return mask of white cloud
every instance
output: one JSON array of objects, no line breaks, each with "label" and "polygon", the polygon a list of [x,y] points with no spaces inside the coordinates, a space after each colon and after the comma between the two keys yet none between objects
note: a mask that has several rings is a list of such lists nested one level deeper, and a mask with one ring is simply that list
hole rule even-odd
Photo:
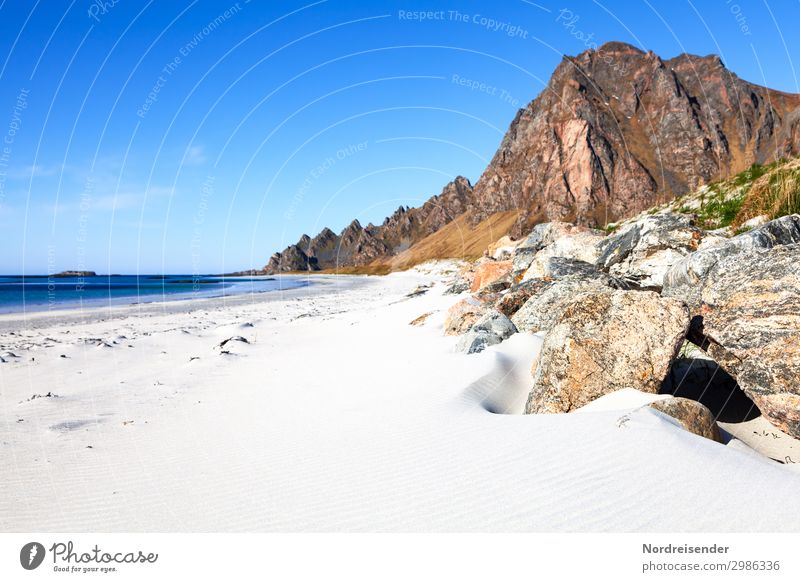
[{"label": "white cloud", "polygon": [[38,177],[54,176],[66,170],[66,166],[52,165],[47,165],[36,164],[15,168],[10,168],[7,173],[8,178],[16,180],[27,180]]},{"label": "white cloud", "polygon": [[184,163],[187,165],[201,165],[206,162],[207,158],[205,152],[204,147],[200,145],[195,146],[191,146],[186,152],[186,158]]}]

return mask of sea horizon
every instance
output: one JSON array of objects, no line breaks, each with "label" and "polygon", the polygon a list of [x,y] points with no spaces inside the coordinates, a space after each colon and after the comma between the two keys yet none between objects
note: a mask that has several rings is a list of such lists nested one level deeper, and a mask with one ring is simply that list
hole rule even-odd
[{"label": "sea horizon", "polygon": [[0,275],[0,313],[34,312],[62,309],[111,306],[162,301],[223,297],[244,294],[286,290],[305,286],[309,284],[302,275],[260,276],[202,275],[178,273],[174,274],[102,274],[75,276],[39,275]]}]

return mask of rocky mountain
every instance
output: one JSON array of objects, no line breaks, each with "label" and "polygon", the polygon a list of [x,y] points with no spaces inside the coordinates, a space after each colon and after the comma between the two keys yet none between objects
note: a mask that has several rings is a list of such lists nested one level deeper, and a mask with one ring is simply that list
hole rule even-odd
[{"label": "rocky mountain", "polygon": [[363,227],[358,220],[354,220],[338,235],[328,228],[324,228],[314,239],[304,234],[297,243],[289,246],[283,251],[272,255],[263,272],[270,274],[279,272],[312,271],[328,268],[365,266],[377,260],[400,253],[441,228],[465,212],[469,200],[472,195],[472,186],[466,178],[460,176],[445,186],[440,194],[432,197],[419,208],[400,207],[379,226],[370,225]]},{"label": "rocky mountain", "polygon": [[573,58],[564,57],[542,94],[517,114],[500,147],[477,184],[470,208],[474,222],[502,209],[521,208],[519,226],[552,219],[569,220],[588,225],[604,225],[693,190],[701,184],[742,171],[750,165],[796,154],[800,145],[800,97],[771,90],[740,80],[715,56],[699,57],[685,54],[669,60],[622,43],[611,43]]},{"label": "rocky mountain", "polygon": [[537,222],[563,220],[598,227],[697,189],[699,185],[740,172],[754,163],[764,163],[800,152],[800,95],[778,92],[742,80],[726,68],[718,56],[702,57],[684,54],[669,60],[616,41],[562,60],[541,95],[518,112],[493,159],[473,189],[464,177],[457,178],[419,208],[400,208],[379,226],[362,227],[356,220],[337,236],[327,229],[313,239],[306,237],[271,258],[264,270],[270,272],[368,265],[391,259],[460,217],[474,229],[498,212],[518,212],[510,234],[519,236]]}]

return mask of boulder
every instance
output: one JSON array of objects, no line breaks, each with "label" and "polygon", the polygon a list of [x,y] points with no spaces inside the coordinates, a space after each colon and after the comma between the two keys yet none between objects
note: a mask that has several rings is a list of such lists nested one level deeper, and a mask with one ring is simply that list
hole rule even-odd
[{"label": "boulder", "polygon": [[585,279],[596,279],[605,281],[611,283],[612,278],[593,264],[582,260],[564,257],[547,257],[541,258],[538,254],[529,268],[523,277],[523,281],[539,278],[552,279],[557,279],[572,276]]},{"label": "boulder", "polygon": [[672,266],[663,278],[663,294],[667,296],[679,297],[691,306],[700,303],[699,292],[701,282],[718,261],[760,249],[767,249],[779,246],[800,243],[800,215],[790,215],[779,218],[759,227],[708,248],[702,248],[682,259]]},{"label": "boulder", "polygon": [[791,244],[718,256],[716,261],[707,269],[691,295],[690,307],[692,319],[689,338],[701,347],[733,377],[771,423],[796,438],[800,437],[800,244]]},{"label": "boulder", "polygon": [[648,406],[677,420],[684,429],[697,435],[714,441],[721,442],[720,433],[714,417],[707,407],[696,401],[679,397],[672,397],[652,402]]},{"label": "boulder", "polygon": [[541,277],[544,266],[554,260],[573,261],[594,264],[599,256],[598,246],[606,237],[599,231],[585,231],[563,236],[536,253],[528,269],[524,274],[524,278]]},{"label": "boulder", "polygon": [[508,276],[511,271],[512,265],[512,261],[495,261],[491,260],[480,263],[475,269],[473,280],[471,286],[471,290],[473,293],[478,291],[492,283]]},{"label": "boulder", "polygon": [[609,288],[606,281],[599,279],[584,279],[580,277],[570,276],[555,280],[546,280],[538,286],[535,293],[510,317],[519,331],[536,332],[546,332],[557,323],[567,306],[571,304],[577,294],[592,291],[601,291]]},{"label": "boulder", "polygon": [[501,338],[495,334],[483,331],[474,331],[470,330],[460,337],[455,349],[458,352],[462,352],[468,354],[478,353],[490,346],[498,344],[502,342]]},{"label": "boulder", "polygon": [[509,236],[507,235],[502,237],[497,241],[489,245],[488,250],[489,256],[496,260],[507,260],[512,258],[515,248],[523,241],[515,241]]},{"label": "boulder", "polygon": [[406,295],[407,298],[411,298],[420,296],[426,294],[430,289],[432,285],[420,285],[416,287],[416,288]]},{"label": "boulder", "polygon": [[494,304],[500,298],[500,294],[511,286],[510,277],[506,276],[484,286],[477,292],[473,294],[475,298],[484,303]]},{"label": "boulder", "polygon": [[444,331],[445,335],[459,335],[468,331],[477,320],[486,312],[487,308],[472,297],[467,299],[463,299],[452,306],[448,311],[444,324]]},{"label": "boulder", "polygon": [[[543,249],[561,239],[568,236],[592,232],[585,227],[562,222],[550,222],[536,225],[528,236],[515,250],[513,257],[512,277],[517,281],[529,267],[535,255]],[[563,243],[566,247],[569,243]]]},{"label": "boulder", "polygon": [[525,413],[570,412],[608,393],[624,388],[633,388],[644,392],[657,393],[684,339],[689,323],[688,311],[681,301],[661,297],[654,292],[601,289],[576,295],[564,309],[559,322],[545,335]]},{"label": "boulder", "polygon": [[505,315],[494,309],[487,312],[476,321],[468,332],[460,339],[456,349],[459,351],[467,353],[476,353],[481,351],[490,345],[498,344],[518,331],[510,320]]},{"label": "boulder", "polygon": [[476,269],[485,262],[493,262],[493,259],[482,257],[473,262],[465,262],[459,269],[456,274],[456,281],[465,281],[468,285],[468,290],[472,285],[475,275]]},{"label": "boulder", "polygon": [[705,232],[694,225],[693,216],[677,214],[656,214],[647,216],[627,225],[605,239],[598,245],[599,255],[597,264],[611,274],[641,288],[661,290],[666,272],[681,259],[697,250]]},{"label": "boulder", "polygon": [[409,322],[409,325],[414,326],[420,326],[424,324],[427,319],[434,312],[426,312],[413,320]]},{"label": "boulder", "polygon": [[512,317],[532,296],[551,286],[552,282],[540,279],[531,279],[512,285],[509,289],[498,301],[495,306],[499,311],[508,317]]},{"label": "boulder", "polygon": [[487,331],[498,335],[504,340],[518,331],[510,319],[499,311],[492,309],[479,318],[472,326],[472,331]]},{"label": "boulder", "polygon": [[448,288],[444,292],[444,294],[460,294],[469,291],[471,286],[470,282],[466,280],[462,279],[457,279],[456,281],[452,282]]}]

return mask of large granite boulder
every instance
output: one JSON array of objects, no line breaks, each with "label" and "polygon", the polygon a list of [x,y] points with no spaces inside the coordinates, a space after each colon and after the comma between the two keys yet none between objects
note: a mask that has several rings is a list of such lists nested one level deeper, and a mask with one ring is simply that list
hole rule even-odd
[{"label": "large granite boulder", "polygon": [[560,319],[545,336],[526,407],[526,413],[570,412],[606,394],[624,388],[633,388],[644,392],[657,393],[685,337],[689,322],[689,312],[681,301],[661,297],[653,292],[602,289],[576,295],[563,311]]},{"label": "large granite boulder", "polygon": [[714,417],[708,408],[696,401],[679,397],[672,397],[652,402],[648,406],[677,420],[684,429],[697,435],[714,441],[721,442],[720,433]]},{"label": "large granite boulder", "polygon": [[469,330],[472,326],[486,311],[488,308],[473,298],[461,299],[448,310],[444,324],[444,334],[450,336],[462,334]]},{"label": "large granite boulder", "polygon": [[669,269],[684,257],[697,250],[705,232],[694,225],[693,217],[679,214],[657,214],[647,216],[625,226],[615,233],[606,238],[598,245],[599,255],[597,264],[611,274],[627,281],[641,288],[661,290],[664,277]]},{"label": "large granite boulder", "polygon": [[444,292],[444,294],[450,294],[457,295],[469,291],[471,286],[470,282],[464,279],[457,279],[451,282],[448,287]]},{"label": "large granite boulder", "polygon": [[761,249],[768,249],[777,246],[800,243],[800,215],[790,215],[779,218],[752,230],[729,239],[721,244],[699,250],[682,259],[672,266],[663,278],[663,294],[667,296],[679,297],[691,305],[697,305],[700,301],[700,293],[701,283],[717,262],[727,257],[731,257]]},{"label": "large granite boulder", "polygon": [[473,297],[483,303],[493,305],[502,297],[503,292],[511,286],[510,277],[506,276],[482,287],[480,290],[473,294]]},{"label": "large granite boulder", "polygon": [[535,285],[536,292],[510,317],[519,331],[536,332],[547,332],[558,322],[564,311],[573,301],[576,295],[591,291],[600,291],[610,289],[607,281],[601,278],[589,279],[578,276],[569,276],[558,279],[552,280],[539,280],[533,279],[529,281],[543,281]]},{"label": "large granite boulder", "polygon": [[492,309],[487,312],[475,322],[469,331],[461,337],[455,350],[469,354],[483,351],[487,346],[498,344],[518,331],[510,320],[503,314],[496,310]]},{"label": "large granite boulder", "polygon": [[599,256],[598,245],[605,239],[605,235],[598,231],[586,230],[563,236],[536,253],[522,278],[526,279],[542,277],[547,264],[557,261],[571,261],[583,263],[594,264]]},{"label": "large granite boulder", "polygon": [[512,268],[512,260],[500,261],[488,260],[490,261],[481,262],[475,269],[470,290],[474,293],[491,284],[508,276]]},{"label": "large granite boulder", "polygon": [[740,386],[772,424],[795,437],[800,437],[800,243],[716,256],[717,260],[706,270],[689,297],[692,322],[689,337],[735,378]]},{"label": "large granite boulder", "polygon": [[[553,256],[542,258],[538,254],[534,259],[534,261],[524,275],[523,281],[534,279],[558,279],[570,276],[586,279],[596,279],[605,281],[610,284],[615,281],[612,277],[599,269],[596,265],[582,260],[565,257],[557,257]],[[620,280],[619,284],[623,284]]]},{"label": "large granite boulder", "polygon": [[[593,233],[588,228],[563,222],[549,222],[536,225],[526,239],[518,245],[514,252],[513,261],[512,275],[515,280],[519,280],[531,264],[536,254],[557,241],[565,238]],[[567,253],[573,244],[566,241],[557,249],[551,249],[552,257],[558,252]],[[588,247],[594,245],[585,241],[573,243],[575,247]],[[581,259],[586,260],[583,256],[578,256],[566,254],[562,254],[558,256],[574,256]]]},{"label": "large granite boulder", "polygon": [[531,279],[512,285],[508,290],[498,301],[495,306],[499,311],[508,317],[512,317],[531,297],[551,286],[552,281],[540,279]]}]

